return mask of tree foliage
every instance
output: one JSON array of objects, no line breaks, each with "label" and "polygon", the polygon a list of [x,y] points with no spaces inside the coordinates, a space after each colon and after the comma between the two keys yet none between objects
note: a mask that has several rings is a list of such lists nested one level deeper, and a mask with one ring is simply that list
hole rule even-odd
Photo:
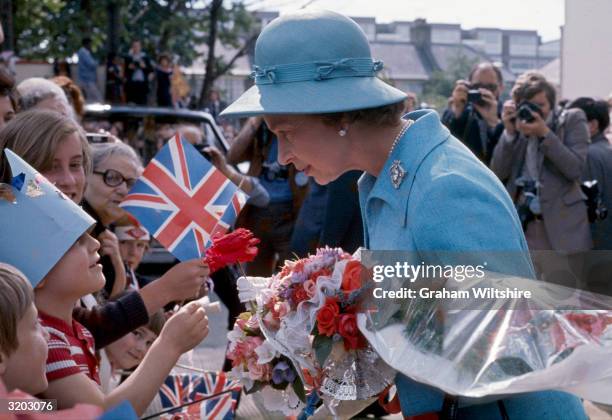
[{"label": "tree foliage", "polygon": [[450,58],[447,68],[444,70],[437,70],[432,73],[428,81],[424,84],[423,91],[423,100],[429,104],[434,106],[440,110],[446,107],[447,100],[451,95],[457,80],[463,79],[467,79],[472,68],[479,60],[475,57],[470,58],[459,50],[456,55]]},{"label": "tree foliage", "polygon": [[[212,3],[199,0],[12,0],[16,54],[23,58],[49,60],[59,58],[71,57],[80,47],[83,36],[91,38],[95,55],[102,59],[112,49],[117,48],[118,53],[127,53],[132,39],[141,39],[144,49],[153,57],[164,51],[179,59],[180,64],[189,65],[198,57],[198,46],[207,43],[210,30],[209,14]],[[254,19],[240,1],[227,1],[228,5],[223,5],[218,21],[217,40],[224,45],[239,48],[247,35],[251,35]],[[217,60],[218,71],[224,69],[224,60]],[[109,34],[116,34],[116,43],[111,42]]]}]

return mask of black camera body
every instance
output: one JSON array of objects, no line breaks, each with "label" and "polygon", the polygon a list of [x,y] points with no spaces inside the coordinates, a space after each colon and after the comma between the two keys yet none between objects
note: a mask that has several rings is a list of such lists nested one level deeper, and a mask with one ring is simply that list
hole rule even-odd
[{"label": "black camera body", "polygon": [[592,223],[606,219],[608,215],[608,208],[604,205],[599,189],[597,180],[584,181],[581,185],[582,192],[586,195],[587,199],[585,200],[587,207],[587,211],[589,222]]},{"label": "black camera body", "polygon": [[485,103],[482,98],[482,94],[479,89],[469,89],[468,92],[468,97],[467,99],[468,103],[472,103],[480,105],[484,105]]},{"label": "black camera body", "polygon": [[523,228],[525,231],[528,223],[535,219],[536,214],[532,210],[533,201],[537,199],[538,191],[537,182],[533,180],[517,179],[516,183],[518,187],[517,194],[519,198],[516,204],[516,209]]},{"label": "black camera body", "polygon": [[535,121],[535,117],[532,115],[534,112],[539,114],[543,119],[543,113],[540,107],[532,102],[526,101],[522,101],[518,107],[517,115],[518,119],[522,121],[527,123],[531,123]]}]

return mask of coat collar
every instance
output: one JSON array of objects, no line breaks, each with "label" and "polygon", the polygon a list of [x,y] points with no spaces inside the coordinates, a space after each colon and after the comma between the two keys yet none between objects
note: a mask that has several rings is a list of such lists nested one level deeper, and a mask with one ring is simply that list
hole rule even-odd
[{"label": "coat collar", "polygon": [[[442,125],[436,110],[419,110],[407,114],[403,119],[411,119],[415,121],[406,131],[389,157],[378,177],[364,173],[358,183],[360,198],[360,204],[367,218],[367,206],[371,200],[379,199],[390,205],[397,223],[402,227],[406,225],[406,217],[408,200],[418,168],[427,155],[438,145],[447,139],[449,135],[448,129]],[[394,160],[399,160],[406,174],[399,188],[395,189],[391,181],[390,171]]]},{"label": "coat collar", "polygon": [[608,139],[607,138],[603,132],[600,132],[593,137],[592,136],[591,143],[595,143],[604,142],[608,143]]}]

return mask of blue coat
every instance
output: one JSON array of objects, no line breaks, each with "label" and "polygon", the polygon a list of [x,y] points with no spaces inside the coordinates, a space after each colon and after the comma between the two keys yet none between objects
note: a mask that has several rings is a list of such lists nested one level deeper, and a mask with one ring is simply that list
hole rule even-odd
[{"label": "blue coat", "polygon": [[[486,260],[489,270],[535,278],[522,228],[513,204],[504,187],[494,174],[442,125],[435,111],[423,110],[407,114],[415,122],[406,132],[388,159],[379,178],[364,173],[359,182],[360,205],[364,224],[365,247],[371,250],[397,250],[417,252],[426,251],[429,264],[450,264],[448,251],[472,252],[475,266]],[[519,395],[503,400],[509,419],[587,419],[578,397],[558,391],[546,391]],[[441,411],[444,395],[442,391],[416,382],[398,373],[396,384],[404,416]],[[502,418],[497,401],[459,409],[459,418],[489,419]],[[399,188],[395,189],[391,183],[390,168],[394,160],[400,160],[406,174]]]}]

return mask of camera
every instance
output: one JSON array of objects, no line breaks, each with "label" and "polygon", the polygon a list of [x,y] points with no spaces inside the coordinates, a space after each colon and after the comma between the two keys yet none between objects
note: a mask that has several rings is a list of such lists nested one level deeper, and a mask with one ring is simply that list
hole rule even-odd
[{"label": "camera", "polygon": [[543,118],[543,112],[539,106],[531,102],[527,101],[524,101],[519,104],[517,113],[518,119],[522,121],[527,123],[531,123],[535,121],[535,117],[531,114],[534,112],[538,113]]},{"label": "camera", "polygon": [[591,180],[589,181],[584,181],[581,185],[582,192],[587,196],[586,201],[588,218],[590,223],[592,223],[606,219],[608,214],[608,208],[604,205],[598,186],[598,180]]},{"label": "camera", "polygon": [[94,144],[109,143],[111,140],[111,136],[109,133],[105,132],[93,133],[90,132],[86,133],[86,138],[88,142],[89,143]]},{"label": "camera", "polygon": [[516,185],[519,187],[518,192],[518,198],[516,205],[516,209],[523,228],[525,230],[528,223],[536,218],[536,216],[541,216],[541,210],[538,195],[538,186],[537,181],[520,178],[516,180]]},{"label": "camera", "polygon": [[479,89],[469,89],[468,92],[468,97],[467,99],[468,103],[474,103],[480,105],[484,105],[485,102],[484,102],[482,98],[482,94]]}]

